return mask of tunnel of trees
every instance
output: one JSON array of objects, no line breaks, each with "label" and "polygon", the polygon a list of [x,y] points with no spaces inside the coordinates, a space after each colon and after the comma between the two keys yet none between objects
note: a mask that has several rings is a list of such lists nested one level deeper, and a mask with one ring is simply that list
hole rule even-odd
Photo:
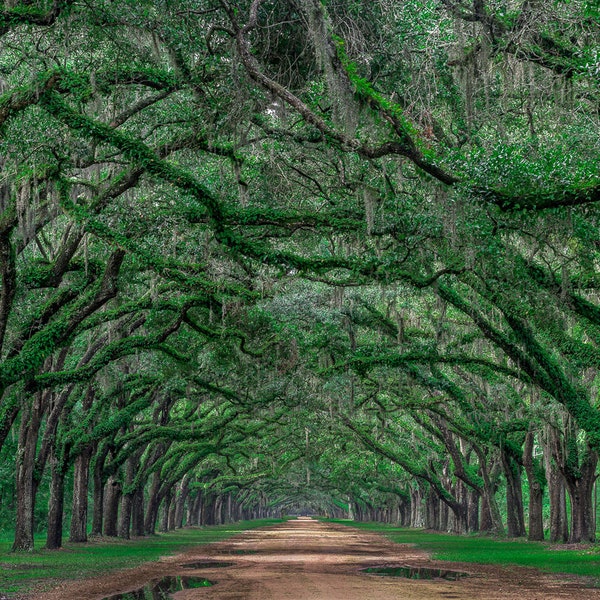
[{"label": "tunnel of trees", "polygon": [[179,527],[303,511],[457,532],[484,532],[558,541],[594,541],[600,419],[600,8],[590,0],[4,0],[0,19],[0,529],[14,530],[14,550],[31,550],[37,530],[47,532],[47,548],[102,535],[127,538]]}]

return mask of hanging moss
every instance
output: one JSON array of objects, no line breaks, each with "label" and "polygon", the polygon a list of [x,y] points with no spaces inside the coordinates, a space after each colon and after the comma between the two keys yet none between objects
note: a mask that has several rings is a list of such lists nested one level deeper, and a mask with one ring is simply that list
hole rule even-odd
[{"label": "hanging moss", "polygon": [[592,406],[584,391],[575,387],[568,379],[556,361],[541,345],[536,339],[532,331],[521,321],[508,315],[507,319],[513,330],[517,333],[527,349],[528,353],[542,366],[548,376],[540,385],[566,408],[576,421],[579,426],[588,434],[590,445],[596,449],[600,449],[600,412]]},{"label": "hanging moss", "polygon": [[159,350],[164,339],[178,328],[181,323],[181,318],[177,317],[172,324],[163,330],[145,335],[129,336],[106,345],[87,365],[68,371],[43,373],[35,376],[34,380],[37,387],[41,389],[78,382],[89,381],[99,370],[118,359],[135,353],[139,350]]}]

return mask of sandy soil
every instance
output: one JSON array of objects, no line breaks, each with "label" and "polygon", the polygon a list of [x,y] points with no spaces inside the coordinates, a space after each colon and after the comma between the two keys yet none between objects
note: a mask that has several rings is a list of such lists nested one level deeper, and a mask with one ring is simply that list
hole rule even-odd
[{"label": "sandy soil", "polygon": [[[326,524],[305,517],[271,527],[244,532],[226,541],[198,547],[183,554],[100,578],[64,583],[54,590],[30,596],[30,600],[100,600],[113,594],[126,592],[140,587],[150,580],[168,575],[197,575],[215,582],[213,587],[182,590],[172,595],[175,600],[422,600],[446,599],[469,600],[479,599],[494,600],[553,600],[558,599],[589,600],[600,599],[600,589],[591,589],[587,580],[542,574],[535,570],[431,561],[426,554],[407,545],[394,544],[380,536],[340,525]],[[436,580],[415,580],[376,576],[361,572],[362,568],[386,564],[420,566],[467,571],[471,576],[456,581]],[[235,564],[226,568],[204,568],[193,570],[185,566],[191,562],[211,560],[231,561]]]}]

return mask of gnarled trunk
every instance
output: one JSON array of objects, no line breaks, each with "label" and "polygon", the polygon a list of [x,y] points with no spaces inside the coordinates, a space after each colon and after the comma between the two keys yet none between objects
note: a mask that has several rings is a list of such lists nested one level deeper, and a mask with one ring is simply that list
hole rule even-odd
[{"label": "gnarled trunk", "polygon": [[504,527],[499,506],[496,498],[497,482],[500,472],[500,468],[499,461],[494,459],[490,460],[488,465],[489,456],[480,448],[476,448],[479,460],[480,469],[480,473],[483,480],[483,487],[481,491],[480,522],[480,531],[496,534],[504,534]]},{"label": "gnarled trunk", "polygon": [[596,478],[595,473],[598,460],[598,453],[588,448],[582,461],[579,470],[578,477],[564,477],[571,502],[571,533],[569,539],[569,543],[595,542],[595,526],[593,496],[594,483]]},{"label": "gnarled trunk", "polygon": [[544,457],[546,476],[548,485],[550,508],[550,542],[567,542],[569,533],[568,530],[566,503],[566,494],[564,477],[558,465],[559,456],[557,456],[559,440],[559,433],[552,427],[548,427],[546,431],[546,442],[544,448]]}]

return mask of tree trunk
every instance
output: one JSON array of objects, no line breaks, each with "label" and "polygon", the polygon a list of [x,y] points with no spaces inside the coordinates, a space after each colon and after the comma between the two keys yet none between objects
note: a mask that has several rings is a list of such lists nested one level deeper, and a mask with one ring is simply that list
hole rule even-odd
[{"label": "tree trunk", "polygon": [[50,550],[62,548],[62,540],[64,509],[64,490],[65,468],[62,462],[58,461],[53,450],[51,456],[52,467],[51,471],[51,486],[49,503],[47,537],[46,548]]},{"label": "tree trunk", "polygon": [[169,529],[169,516],[170,508],[173,496],[172,490],[171,488],[164,494],[164,498],[161,517],[160,530],[162,532],[167,532]]},{"label": "tree trunk", "polygon": [[133,500],[136,490],[131,488],[134,484],[136,471],[140,468],[139,461],[140,453],[136,452],[126,460],[124,470],[124,486],[125,490],[121,498],[121,508],[119,518],[118,531],[119,537],[126,539],[130,539],[130,534]]},{"label": "tree trunk", "polygon": [[214,507],[214,510],[213,523],[217,525],[221,525],[222,523],[222,510],[221,512],[222,504],[222,496],[218,495],[216,499]]},{"label": "tree trunk", "polygon": [[544,457],[546,476],[548,485],[550,506],[550,542],[566,542],[568,539],[568,527],[566,505],[566,500],[565,483],[564,478],[557,464],[558,458],[556,454],[559,442],[558,437],[558,433],[553,427],[548,427],[546,431],[546,442],[544,448]]},{"label": "tree trunk", "polygon": [[480,471],[484,484],[481,497],[480,522],[480,531],[485,532],[489,532],[497,535],[505,533],[499,506],[496,497],[497,481],[500,471],[499,461],[494,460],[489,467],[487,461],[488,457],[481,451],[479,451]]},{"label": "tree trunk", "polygon": [[[201,525],[214,525],[214,512],[215,498],[212,494],[208,494],[203,496],[202,508],[202,512]],[[253,518],[257,518],[257,513],[255,513]]]},{"label": "tree trunk", "polygon": [[177,508],[177,500],[174,494],[172,494],[168,515],[168,531],[172,531],[176,528],[175,521],[176,514]]},{"label": "tree trunk", "polygon": [[186,502],[189,497],[189,478],[185,477],[181,484],[180,490],[176,500],[175,507],[174,523],[173,524],[174,528],[182,528],[184,523],[184,519]]},{"label": "tree trunk", "polygon": [[13,551],[32,551],[34,547],[34,512],[37,489],[35,474],[35,465],[37,442],[42,420],[43,393],[39,392],[32,397],[30,406],[23,410],[20,427],[16,463],[16,517],[14,542],[12,547]]},{"label": "tree trunk", "polygon": [[[443,501],[440,505],[440,531],[448,531],[449,523],[449,507]],[[398,510],[397,523],[403,527],[404,521],[403,513],[402,509],[402,505],[399,505]]]},{"label": "tree trunk", "polygon": [[[82,543],[87,541],[88,498],[90,475],[90,464],[94,449],[94,444],[89,443],[83,447],[79,455],[75,458],[74,467],[73,489],[72,502],[72,513],[70,527],[69,542]],[[89,412],[93,404],[95,397],[95,389],[93,385],[89,385],[82,403],[82,409],[85,415]]]},{"label": "tree trunk", "polygon": [[105,487],[104,500],[104,514],[103,518],[104,522],[104,535],[115,537],[118,535],[118,523],[119,503],[121,495],[121,486],[119,482],[114,479],[114,477],[110,477]]},{"label": "tree trunk", "polygon": [[567,518],[566,495],[566,490],[564,480],[561,473],[556,469],[551,474],[549,480],[550,519],[550,542],[567,542],[569,535],[569,530]]},{"label": "tree trunk", "polygon": [[449,529],[454,533],[460,534],[466,532],[468,528],[468,517],[465,485],[462,481],[458,480],[451,492],[455,498],[454,502],[449,503],[449,507],[451,511],[449,518]]},{"label": "tree trunk", "polygon": [[29,457],[25,455],[21,458],[17,458],[18,463],[16,470],[16,504],[17,508],[16,513],[14,542],[12,547],[13,551],[32,551],[34,547],[34,537],[33,537],[34,525],[35,484],[33,480],[33,461],[29,462]]},{"label": "tree trunk", "polygon": [[523,455],[523,462],[529,485],[529,526],[528,539],[531,541],[543,541],[544,537],[543,516],[543,497],[546,480],[542,466],[533,456],[534,438],[533,432],[529,431],[526,436]]},{"label": "tree trunk", "polygon": [[193,526],[199,525],[200,519],[201,503],[202,497],[200,491],[197,491],[196,495],[193,498],[188,504],[187,519],[187,524]]},{"label": "tree trunk", "polygon": [[130,539],[130,531],[132,511],[133,499],[131,493],[124,493],[121,497],[118,525],[118,536],[123,539]]},{"label": "tree trunk", "polygon": [[524,510],[522,496],[522,484],[520,467],[514,457],[510,455],[510,451],[505,448],[501,448],[501,458],[506,481],[507,523],[507,530],[508,537],[521,537],[526,535],[524,520]]},{"label": "tree trunk", "polygon": [[147,534],[155,534],[156,523],[158,516],[158,512],[160,501],[159,492],[161,483],[159,474],[155,472],[153,476],[149,494],[148,502],[145,516],[144,529]]},{"label": "tree trunk", "polygon": [[479,507],[481,495],[478,491],[473,489],[468,492],[467,524],[468,532],[478,532],[480,527],[479,518]]},{"label": "tree trunk", "polygon": [[415,528],[419,528],[423,526],[422,505],[422,498],[420,489],[411,489],[411,510],[410,527]]},{"label": "tree trunk", "polygon": [[569,543],[595,542],[595,532],[593,490],[595,479],[595,472],[598,461],[598,453],[588,448],[578,471],[578,477],[566,477],[565,481],[571,502],[571,534],[569,538]]},{"label": "tree trunk", "polygon": [[137,489],[133,496],[131,520],[131,532],[133,536],[140,537],[145,535],[144,522],[144,495],[142,489]]},{"label": "tree trunk", "polygon": [[233,522],[232,509],[232,497],[231,493],[229,493],[227,499],[226,523],[231,523]]},{"label": "tree trunk", "polygon": [[92,529],[91,534],[95,536],[101,536],[103,532],[104,500],[104,488],[103,475],[104,465],[108,451],[108,447],[104,446],[97,450],[94,462],[93,473],[93,481],[94,485],[93,498],[93,506]]},{"label": "tree trunk", "polygon": [[86,447],[79,456],[75,459],[73,485],[72,508],[72,515],[71,519],[69,541],[76,543],[82,543],[87,541],[88,494],[89,486],[89,469],[92,452],[91,447]]},{"label": "tree trunk", "polygon": [[440,522],[440,500],[438,494],[433,492],[433,490],[429,490],[426,499],[425,527],[429,529],[438,530],[439,532]]}]

